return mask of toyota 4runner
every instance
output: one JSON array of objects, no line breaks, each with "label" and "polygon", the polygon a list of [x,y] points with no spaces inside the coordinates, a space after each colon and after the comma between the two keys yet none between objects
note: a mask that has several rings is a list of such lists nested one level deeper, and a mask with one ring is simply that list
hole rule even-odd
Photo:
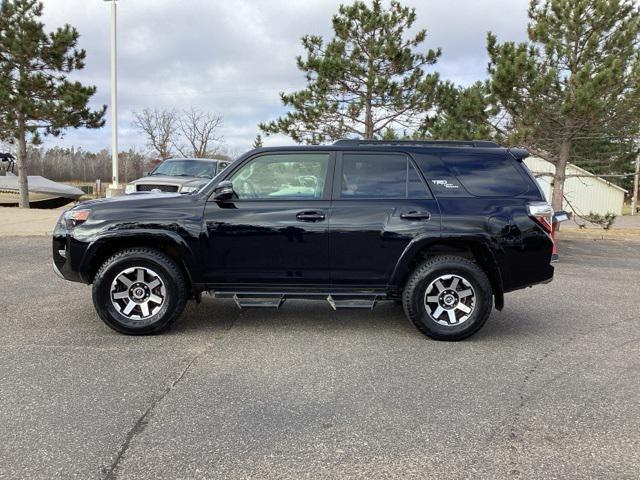
[{"label": "toyota 4runner", "polygon": [[125,334],[149,334],[167,329],[181,314],[188,299],[199,301],[203,292],[234,299],[239,307],[279,307],[289,298],[326,300],[334,308],[372,308],[381,300],[401,302],[407,317],[421,332],[437,340],[460,340],[481,329],[494,306],[502,310],[504,293],[552,280],[552,211],[522,160],[527,156],[526,150],[502,148],[493,142],[402,142],[341,140],[330,146],[263,148],[248,152],[211,180],[205,187],[191,194],[140,194],[81,203],[61,216],[53,235],[53,260],[55,271],[68,280],[92,284],[93,303],[100,317],[110,327]]}]

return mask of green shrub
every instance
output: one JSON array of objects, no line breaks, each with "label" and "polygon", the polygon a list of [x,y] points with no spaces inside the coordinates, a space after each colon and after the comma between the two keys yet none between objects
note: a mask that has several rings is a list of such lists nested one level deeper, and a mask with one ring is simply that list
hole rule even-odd
[{"label": "green shrub", "polygon": [[605,230],[609,230],[613,224],[617,216],[616,214],[611,212],[607,212],[604,216],[593,212],[589,212],[589,214],[583,217],[586,220],[591,223],[596,224],[600,226]]}]

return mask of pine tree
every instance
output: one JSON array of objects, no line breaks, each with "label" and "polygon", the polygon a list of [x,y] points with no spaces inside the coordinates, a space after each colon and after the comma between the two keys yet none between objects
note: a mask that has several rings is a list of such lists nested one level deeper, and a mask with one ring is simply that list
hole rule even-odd
[{"label": "pine tree", "polygon": [[417,51],[426,38],[426,30],[421,30],[409,37],[405,34],[412,28],[416,18],[415,9],[402,6],[398,1],[392,0],[388,9],[383,8],[381,0],[373,0],[371,5],[359,0],[350,5],[341,5],[332,22],[335,36],[326,43],[321,36],[309,35],[303,37],[302,43],[306,51],[306,59],[297,57],[298,68],[305,73],[307,88],[290,94],[281,93],[282,103],[293,110],[277,120],[259,125],[266,134],[284,133],[296,141],[314,144],[346,137],[370,139],[379,137],[394,128],[414,130],[421,124],[432,105],[439,76],[435,74],[426,74],[424,68],[435,64],[440,55],[440,50]]},{"label": "pine tree", "polygon": [[640,134],[640,10],[633,0],[532,0],[529,9],[528,42],[521,43],[507,42],[499,45],[494,34],[488,33],[489,70],[491,93],[505,116],[501,126],[512,143],[525,145],[535,154],[555,164],[552,202],[554,209],[562,208],[567,163],[579,159],[591,142],[630,138]]},{"label": "pine tree", "polygon": [[103,126],[106,106],[97,111],[90,110],[86,105],[97,89],[67,80],[67,74],[84,67],[85,51],[77,49],[79,35],[75,28],[65,25],[50,33],[45,33],[44,24],[38,19],[42,16],[43,6],[39,0],[2,0],[0,7],[0,135],[2,139],[14,142],[16,146],[20,193],[20,206],[29,207],[26,164],[28,140],[37,145],[42,135],[58,136],[67,127],[79,127],[98,128]]},{"label": "pine tree", "polygon": [[254,141],[253,146],[254,149],[262,148],[263,146],[263,140],[261,134],[258,133]]},{"label": "pine tree", "polygon": [[607,180],[633,192],[633,173],[635,169],[635,159],[638,153],[638,144],[631,138],[594,138],[592,139],[582,139],[578,141],[572,151],[571,162],[587,170],[591,173],[602,176]]},{"label": "pine tree", "polygon": [[487,85],[481,82],[477,82],[469,87],[456,86],[450,82],[441,82],[438,87],[433,116],[428,117],[417,135],[423,138],[430,138],[438,140],[477,140],[493,138],[500,142],[499,136],[492,127],[491,118],[495,113],[489,94]]}]

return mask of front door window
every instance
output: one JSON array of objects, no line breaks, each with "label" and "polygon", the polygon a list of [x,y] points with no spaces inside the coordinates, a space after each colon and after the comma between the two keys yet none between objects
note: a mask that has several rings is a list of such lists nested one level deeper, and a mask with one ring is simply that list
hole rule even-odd
[{"label": "front door window", "polygon": [[239,200],[320,200],[323,195],[330,153],[297,153],[295,154],[281,154],[263,155],[249,162],[232,175],[230,179],[233,184],[234,191]]}]

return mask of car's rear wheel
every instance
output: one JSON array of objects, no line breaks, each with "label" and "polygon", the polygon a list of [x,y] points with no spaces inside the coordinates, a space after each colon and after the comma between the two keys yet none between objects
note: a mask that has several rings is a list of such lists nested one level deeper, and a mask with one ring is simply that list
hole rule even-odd
[{"label": "car's rear wheel", "polygon": [[414,270],[403,292],[403,305],[407,316],[420,331],[433,339],[454,341],[463,339],[477,332],[484,324],[490,315],[492,304],[492,290],[490,281],[484,271],[474,262],[465,258],[456,256],[438,256],[425,261]]},{"label": "car's rear wheel", "polygon": [[105,261],[95,276],[92,290],[94,305],[100,318],[111,328],[122,333],[136,335],[156,333],[166,329],[179,317],[185,306],[188,294],[186,281],[182,272],[175,261],[160,251],[144,248],[133,248],[119,252]]}]

